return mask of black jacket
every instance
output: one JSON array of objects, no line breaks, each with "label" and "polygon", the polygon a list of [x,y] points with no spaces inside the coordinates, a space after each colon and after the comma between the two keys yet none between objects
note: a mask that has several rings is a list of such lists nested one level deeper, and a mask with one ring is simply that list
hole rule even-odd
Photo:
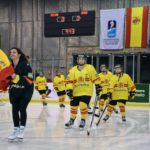
[{"label": "black jacket", "polygon": [[9,94],[10,98],[14,98],[21,97],[25,95],[29,95],[29,96],[31,95],[32,97],[33,91],[33,86],[34,88],[33,84],[34,86],[33,81],[33,75],[32,70],[29,64],[24,60],[20,60],[17,66],[15,66],[12,64],[14,68],[16,74],[19,75],[20,80],[16,83],[14,83],[12,82],[9,88]]}]

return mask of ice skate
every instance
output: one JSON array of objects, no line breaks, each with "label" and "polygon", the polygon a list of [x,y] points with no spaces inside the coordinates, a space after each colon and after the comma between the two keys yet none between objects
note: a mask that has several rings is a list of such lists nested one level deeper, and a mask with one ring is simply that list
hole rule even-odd
[{"label": "ice skate", "polygon": [[47,102],[43,102],[43,109],[46,109],[47,107]]},{"label": "ice skate", "polygon": [[98,113],[99,114],[95,114],[95,117],[100,117],[100,112],[103,112],[105,110],[101,109],[100,109]]},{"label": "ice skate", "polygon": [[95,114],[95,117],[99,117],[100,115],[100,110],[99,112]]},{"label": "ice skate", "polygon": [[71,128],[74,124],[74,119],[71,118],[65,125],[65,128]]},{"label": "ice skate", "polygon": [[117,115],[119,113],[117,109],[115,107],[113,110]]},{"label": "ice skate", "polygon": [[107,115],[103,118],[103,122],[104,120],[106,122],[109,118],[109,116]]},{"label": "ice skate", "polygon": [[65,108],[65,105],[64,104],[60,104],[60,108]]},{"label": "ice skate", "polygon": [[126,122],[126,117],[124,115],[122,118],[122,122]]},{"label": "ice skate", "polygon": [[93,111],[92,113],[91,108],[92,107],[88,106],[88,114],[93,114]]},{"label": "ice skate", "polygon": [[80,129],[84,129],[86,123],[85,119],[81,119],[81,123],[80,121],[79,127]]}]

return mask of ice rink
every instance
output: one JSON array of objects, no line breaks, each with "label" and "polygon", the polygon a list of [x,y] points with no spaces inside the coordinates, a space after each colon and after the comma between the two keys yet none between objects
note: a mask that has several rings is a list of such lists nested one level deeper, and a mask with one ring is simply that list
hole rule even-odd
[{"label": "ice rink", "polygon": [[[40,103],[35,104],[31,103],[28,108],[28,118],[26,131],[25,138],[23,142],[14,142],[12,143],[8,142],[7,138],[12,131],[12,127],[11,106],[8,102],[4,106],[0,106],[0,150],[150,150],[150,109],[148,108],[131,107],[127,107],[127,122],[122,124],[121,118],[119,114],[113,114],[111,118],[106,123],[102,122],[99,127],[93,126],[91,132],[91,134],[88,138],[87,133],[87,127],[84,131],[79,130],[78,125],[80,120],[79,116],[76,121],[74,127],[71,129],[65,129],[64,126],[65,122],[69,120],[69,104],[64,110],[60,110],[59,106],[56,104],[49,104],[47,109],[43,109]],[[88,128],[90,118],[89,116],[87,123]]]}]

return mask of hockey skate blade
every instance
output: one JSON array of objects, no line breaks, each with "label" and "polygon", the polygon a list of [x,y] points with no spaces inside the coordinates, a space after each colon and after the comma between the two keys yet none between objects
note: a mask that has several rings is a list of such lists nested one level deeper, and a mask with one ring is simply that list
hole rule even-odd
[{"label": "hockey skate blade", "polygon": [[23,139],[20,139],[19,137],[18,142],[23,142]]},{"label": "hockey skate blade", "polygon": [[18,138],[18,142],[23,142],[23,138]]},{"label": "hockey skate blade", "polygon": [[79,127],[80,132],[81,131],[84,131],[86,129],[84,128]]},{"label": "hockey skate blade", "polygon": [[64,126],[65,129],[71,129],[72,127],[71,125],[70,127]]}]

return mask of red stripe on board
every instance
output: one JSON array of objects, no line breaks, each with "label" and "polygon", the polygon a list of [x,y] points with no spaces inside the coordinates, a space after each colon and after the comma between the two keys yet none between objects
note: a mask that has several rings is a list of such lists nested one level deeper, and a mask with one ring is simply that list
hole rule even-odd
[{"label": "red stripe on board", "polygon": [[125,47],[128,48],[130,47],[131,33],[131,22],[132,16],[131,18],[132,14],[132,8],[127,8],[126,19],[126,38]]},{"label": "red stripe on board", "polygon": [[146,48],[147,46],[147,33],[148,19],[148,15],[149,7],[145,6],[144,8],[143,6],[143,13],[142,26],[142,39],[141,43],[142,41],[141,46],[142,48]]}]

